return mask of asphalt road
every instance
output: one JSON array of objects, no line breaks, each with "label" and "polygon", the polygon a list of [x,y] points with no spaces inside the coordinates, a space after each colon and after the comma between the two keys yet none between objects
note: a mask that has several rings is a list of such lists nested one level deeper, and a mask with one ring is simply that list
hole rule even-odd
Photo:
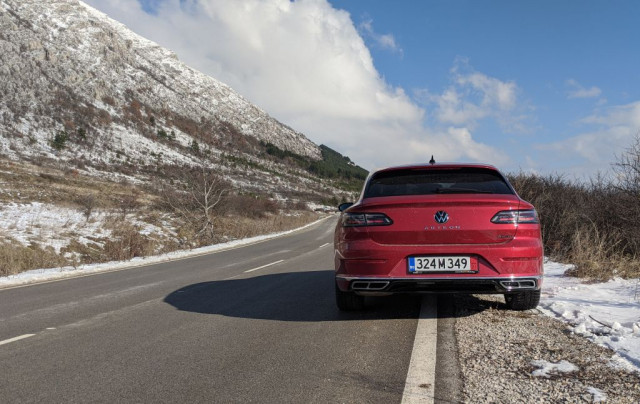
[{"label": "asphalt road", "polygon": [[24,402],[341,402],[401,402],[411,356],[421,298],[403,297],[372,300],[373,309],[358,313],[340,313],[334,303],[332,234],[335,221],[330,219],[301,232],[245,247],[178,261],[0,291],[0,341],[6,341],[0,347],[0,401],[9,403]]}]

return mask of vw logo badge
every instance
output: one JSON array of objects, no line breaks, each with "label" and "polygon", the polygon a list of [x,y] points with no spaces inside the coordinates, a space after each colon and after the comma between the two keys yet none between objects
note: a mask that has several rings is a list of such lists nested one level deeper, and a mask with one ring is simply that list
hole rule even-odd
[{"label": "vw logo badge", "polygon": [[440,224],[442,224],[446,223],[449,219],[449,215],[444,211],[440,211],[436,212],[434,217],[436,222]]}]

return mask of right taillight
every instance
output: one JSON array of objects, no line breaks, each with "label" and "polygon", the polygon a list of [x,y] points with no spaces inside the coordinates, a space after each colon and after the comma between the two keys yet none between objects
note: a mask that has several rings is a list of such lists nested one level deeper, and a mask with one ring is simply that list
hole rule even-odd
[{"label": "right taillight", "polygon": [[501,211],[495,214],[491,221],[492,223],[501,224],[535,224],[539,223],[537,214],[535,210],[511,210],[507,211]]},{"label": "right taillight", "polygon": [[391,225],[393,222],[389,217],[384,214],[380,213],[343,213],[342,218],[342,227],[352,227],[375,226],[384,226]]}]

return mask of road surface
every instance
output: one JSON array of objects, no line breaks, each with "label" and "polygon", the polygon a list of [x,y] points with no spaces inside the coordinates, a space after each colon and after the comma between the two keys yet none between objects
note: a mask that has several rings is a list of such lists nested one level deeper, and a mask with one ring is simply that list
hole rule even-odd
[{"label": "road surface", "polygon": [[[291,235],[208,255],[159,264],[9,289],[0,290],[0,401],[5,402],[311,402],[401,402],[409,369],[420,309],[421,297],[399,297],[371,300],[369,310],[357,313],[340,313],[334,305],[332,239],[335,220],[330,219]],[[437,377],[451,377],[446,366],[442,366]]]}]

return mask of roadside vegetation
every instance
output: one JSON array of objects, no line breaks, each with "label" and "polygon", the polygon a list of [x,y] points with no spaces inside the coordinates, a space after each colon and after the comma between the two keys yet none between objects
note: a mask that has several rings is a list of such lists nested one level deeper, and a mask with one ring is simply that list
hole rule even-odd
[{"label": "roadside vegetation", "polygon": [[[0,277],[32,269],[68,266],[124,260],[197,247],[296,228],[320,218],[325,213],[314,211],[313,206],[320,206],[322,197],[296,192],[275,195],[244,190],[226,180],[215,170],[204,164],[198,167],[164,167],[160,176],[153,168],[154,179],[149,181],[116,180],[86,175],[75,169],[44,166],[0,160],[0,203],[6,207],[0,210]],[[19,211],[28,206],[31,211],[9,218],[9,210]],[[148,174],[140,167],[138,175]]]},{"label": "roadside vegetation", "polygon": [[525,173],[521,173],[509,176],[509,180],[522,198],[534,204],[540,217],[545,248],[545,255],[557,260],[570,263],[576,267],[569,273],[575,276],[596,280],[607,280],[614,277],[631,278],[640,277],[640,134],[634,144],[623,153],[612,166],[612,171],[607,175],[602,174],[592,178],[588,181],[580,181],[557,174],[542,176]]}]

